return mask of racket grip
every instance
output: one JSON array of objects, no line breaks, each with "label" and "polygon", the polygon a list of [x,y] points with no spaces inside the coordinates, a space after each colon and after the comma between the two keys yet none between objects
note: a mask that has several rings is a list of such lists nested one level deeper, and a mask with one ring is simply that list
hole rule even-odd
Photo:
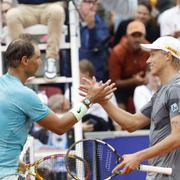
[{"label": "racket grip", "polygon": [[148,172],[154,172],[163,174],[167,175],[171,175],[172,173],[172,168],[159,167],[155,166],[144,165],[140,165],[138,169],[138,170]]}]

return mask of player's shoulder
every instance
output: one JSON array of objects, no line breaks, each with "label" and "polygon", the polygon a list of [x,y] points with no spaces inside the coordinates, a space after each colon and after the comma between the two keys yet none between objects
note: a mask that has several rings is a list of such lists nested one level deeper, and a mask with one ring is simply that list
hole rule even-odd
[{"label": "player's shoulder", "polygon": [[172,88],[180,88],[180,74],[178,74],[178,75],[174,81],[174,83],[172,83]]},{"label": "player's shoulder", "polygon": [[22,86],[21,89],[17,89],[16,92],[16,94],[22,97],[27,98],[31,98],[35,96],[36,96],[36,95],[35,91],[34,91],[28,87],[24,86]]},{"label": "player's shoulder", "polygon": [[169,84],[166,90],[167,90],[167,94],[175,94],[173,95],[178,94],[180,95],[180,80],[178,83],[178,81],[172,84]]}]

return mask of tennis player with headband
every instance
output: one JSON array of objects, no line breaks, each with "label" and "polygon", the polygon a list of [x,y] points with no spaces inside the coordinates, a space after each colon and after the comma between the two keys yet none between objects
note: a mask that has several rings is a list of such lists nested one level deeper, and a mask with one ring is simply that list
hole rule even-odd
[{"label": "tennis player with headband", "polygon": [[[121,109],[116,107],[109,101],[106,103],[100,103],[103,107],[108,113],[112,119],[116,121],[122,128],[131,132],[144,127],[150,123],[150,147],[146,149],[130,154],[124,155],[124,159],[121,163],[117,165],[113,171],[114,172],[121,169],[121,174],[129,173],[133,170],[137,168],[139,164],[145,160],[149,160],[149,165],[165,167],[171,167],[173,172],[172,176],[166,176],[161,174],[153,173],[149,173],[147,176],[147,180],[179,180],[180,176],[180,76],[179,72],[180,68],[180,41],[172,37],[168,36],[164,36],[159,38],[151,44],[143,44],[141,45],[143,49],[150,52],[150,56],[147,60],[147,64],[149,64],[153,75],[157,75],[161,81],[161,86],[159,90],[155,93],[150,102],[145,105],[141,110],[141,112],[135,114],[131,114]],[[91,83],[87,81],[86,87],[83,86],[84,89],[88,87]]]},{"label": "tennis player with headband", "polygon": [[19,161],[19,156],[24,145],[25,144],[28,133],[30,127],[33,122],[37,122],[41,126],[50,130],[58,134],[62,134],[70,129],[74,124],[78,122],[87,111],[90,104],[96,102],[104,96],[110,95],[115,89],[110,80],[105,83],[96,83],[95,79],[93,80],[91,88],[89,88],[86,98],[81,102],[74,107],[71,111],[66,113],[63,117],[60,118],[46,106],[42,104],[35,92],[30,89],[24,85],[26,81],[29,77],[34,76],[36,72],[41,61],[40,56],[40,51],[37,44],[35,42],[29,41],[22,39],[17,39],[10,43],[5,53],[6,57],[6,63],[8,67],[8,72],[0,78],[0,147],[0,179],[7,180],[13,179],[14,180],[18,179],[18,175],[17,169]]}]

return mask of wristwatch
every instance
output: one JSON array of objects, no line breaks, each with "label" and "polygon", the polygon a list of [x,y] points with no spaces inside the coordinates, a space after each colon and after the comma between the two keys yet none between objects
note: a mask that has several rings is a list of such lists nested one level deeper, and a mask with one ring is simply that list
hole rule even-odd
[{"label": "wristwatch", "polygon": [[89,108],[92,102],[91,101],[89,98],[84,98],[83,103]]}]

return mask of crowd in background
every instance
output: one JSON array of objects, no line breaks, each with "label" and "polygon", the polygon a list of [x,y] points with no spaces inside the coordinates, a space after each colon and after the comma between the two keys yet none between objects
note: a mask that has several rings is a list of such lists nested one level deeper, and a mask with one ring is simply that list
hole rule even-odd
[{"label": "crowd in background", "polygon": [[[112,101],[119,106],[128,111],[134,113],[140,110],[143,105],[148,102],[153,94],[160,86],[160,82],[158,78],[151,75],[150,68],[146,66],[146,61],[149,55],[140,48],[140,43],[151,43],[160,36],[169,35],[180,39],[180,0],[139,0],[133,15],[127,18],[118,11],[107,11],[106,8],[108,1],[104,1],[107,4],[103,4],[103,0],[102,1],[90,0],[83,0],[80,5],[77,5],[81,16],[79,24],[80,30],[80,39],[81,45],[79,50],[80,70],[81,77],[92,78],[94,75],[98,81],[103,81],[109,78],[115,83],[118,88]],[[31,25],[41,23],[48,24],[49,29],[47,41],[48,45],[46,53],[44,72],[46,78],[53,78],[57,76],[58,71],[56,66],[58,60],[60,63],[60,76],[71,76],[69,50],[59,50],[59,37],[61,34],[61,28],[64,23],[68,26],[67,7],[56,1],[45,3],[35,4],[31,5],[36,1],[22,1],[16,2],[9,0],[4,0],[1,4],[1,11],[2,25],[0,39],[2,45],[6,44],[6,37],[8,33],[12,40],[16,38],[22,33],[24,28]],[[61,85],[51,86],[48,85],[44,86],[39,86],[38,92],[40,97],[44,103],[48,104],[51,109],[60,114],[65,112],[70,109],[71,105],[70,101],[64,93],[66,89]],[[121,130],[122,129],[112,122],[100,105],[94,105],[83,119],[83,131],[93,131]],[[56,146],[66,141],[66,135],[60,138],[50,133],[46,130],[45,131],[35,125],[31,133],[33,136],[38,138],[42,143]],[[36,16],[28,16],[29,12]],[[26,18],[22,15],[25,11]],[[45,16],[41,16],[43,11]],[[119,0],[113,0],[114,3]]]}]

